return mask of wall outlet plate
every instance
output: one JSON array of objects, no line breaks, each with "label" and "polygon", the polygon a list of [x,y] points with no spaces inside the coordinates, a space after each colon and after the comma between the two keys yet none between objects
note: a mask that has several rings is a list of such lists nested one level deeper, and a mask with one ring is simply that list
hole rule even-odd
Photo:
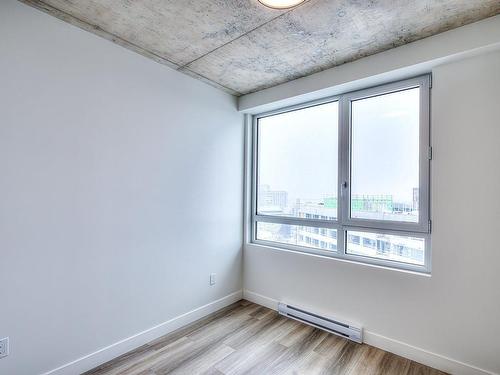
[{"label": "wall outlet plate", "polygon": [[9,355],[9,339],[7,336],[6,338],[0,339],[0,359]]},{"label": "wall outlet plate", "polygon": [[211,273],[210,276],[210,285],[215,285],[216,281],[216,275],[215,273]]}]

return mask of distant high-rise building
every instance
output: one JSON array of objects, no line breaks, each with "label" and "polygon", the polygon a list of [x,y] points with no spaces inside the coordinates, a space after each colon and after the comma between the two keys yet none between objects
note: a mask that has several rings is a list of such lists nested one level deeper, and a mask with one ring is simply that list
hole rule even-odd
[{"label": "distant high-rise building", "polygon": [[278,190],[271,190],[269,185],[259,185],[259,205],[262,207],[267,207],[278,208],[283,210],[287,207],[288,201],[288,194],[286,191]]},{"label": "distant high-rise building", "polygon": [[[376,257],[382,255],[387,258],[400,261],[423,262],[424,251],[419,240],[406,237],[389,237],[383,234],[368,232],[360,232],[346,236],[350,253]],[[304,226],[296,226],[296,245],[333,251],[337,251],[337,233],[335,229]],[[358,210],[377,210],[386,211],[385,216],[388,219],[400,220],[405,217],[401,215],[412,210],[411,204],[394,202],[391,196],[356,196],[354,208]],[[312,219],[333,220],[337,207],[337,197],[329,197],[317,202],[306,202],[299,205],[297,217]],[[414,189],[414,201],[418,205],[418,189]]]}]

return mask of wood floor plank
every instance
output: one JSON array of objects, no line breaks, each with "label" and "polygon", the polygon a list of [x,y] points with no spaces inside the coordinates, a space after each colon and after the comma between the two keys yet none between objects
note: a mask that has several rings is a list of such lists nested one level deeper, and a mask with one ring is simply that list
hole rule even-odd
[{"label": "wood floor plank", "polygon": [[340,352],[339,351],[347,341],[347,339],[340,337],[336,335],[330,334],[325,337],[316,347],[314,351],[321,355],[325,355],[330,356],[334,353]]},{"label": "wood floor plank", "polygon": [[230,336],[225,340],[225,344],[237,350],[256,342],[260,338],[262,342],[262,336],[268,336],[273,335],[273,331],[282,324],[285,324],[287,319],[275,313],[276,314],[269,314],[265,317],[259,320],[255,319],[252,321],[243,329]]},{"label": "wood floor plank", "polygon": [[[321,374],[338,375],[342,374],[343,375],[349,372],[358,360],[361,353],[360,350],[360,344],[359,344],[346,340],[339,343],[339,349],[333,357],[327,361]],[[324,355],[324,357],[329,357]]]},{"label": "wood floor plank", "polygon": [[183,364],[176,367],[176,368],[169,372],[169,374],[181,375],[186,374],[200,374],[205,373],[212,368],[212,365],[219,362],[235,351],[231,348],[223,344],[220,344],[207,351],[201,355],[195,357],[193,360],[184,362]]},{"label": "wood floor plank", "polygon": [[139,361],[130,364],[125,368],[118,368],[114,371],[105,372],[106,375],[137,375],[144,371],[154,369],[155,366],[159,366],[164,363],[169,363],[176,360],[179,357],[190,351],[194,344],[193,342],[184,337],[179,339],[163,348],[154,351],[147,356]]},{"label": "wood floor plank", "polygon": [[328,358],[324,357],[313,351],[306,354],[295,361],[294,365],[286,369],[279,373],[279,375],[318,375],[322,374],[326,364],[328,362]]},{"label": "wood floor plank", "polygon": [[315,328],[314,327],[299,323],[300,322],[292,321],[298,324],[294,324],[293,328],[286,333],[279,341],[279,343],[287,347],[291,347],[298,342],[302,341],[302,340],[313,332]]},{"label": "wood floor plank", "polygon": [[238,351],[229,356],[224,360],[220,362],[215,367],[220,371],[226,375],[255,374],[257,375],[262,374],[268,374],[265,370],[268,365],[270,364],[284,352],[288,349],[287,348],[275,342],[272,342],[265,346],[251,348],[254,350],[248,352]]},{"label": "wood floor plank", "polygon": [[214,367],[211,367],[206,371],[200,374],[201,375],[225,375]]},{"label": "wood floor plank", "polygon": [[151,349],[148,345],[144,345],[134,350],[118,357],[109,362],[103,364],[93,369],[82,374],[83,375],[95,375],[105,373],[106,371],[110,371],[115,368],[119,368],[125,366],[129,363],[133,363],[148,355],[151,351]]},{"label": "wood floor plank", "polygon": [[379,371],[375,374],[384,375],[406,375],[409,369],[411,361],[405,358],[396,355],[391,353],[386,352],[383,357],[377,369]]},{"label": "wood floor plank", "polygon": [[439,371],[398,356],[367,345],[358,344],[340,337],[282,316],[270,309],[242,300],[228,307],[104,364],[89,371],[83,375],[241,375],[371,375],[446,375]]},{"label": "wood floor plank", "polygon": [[355,375],[359,374],[368,375],[376,375],[379,371],[378,369],[386,352],[377,348],[367,345],[363,345],[360,350],[360,355],[358,359],[349,372],[348,375]]},{"label": "wood floor plank", "polygon": [[308,335],[304,336],[302,340],[296,342],[288,347],[288,349],[272,363],[267,367],[267,373],[272,374],[280,374],[284,373],[291,368],[294,368],[300,364],[302,358],[313,352],[317,345],[324,340],[328,333],[317,329],[312,329]]},{"label": "wood floor plank", "polygon": [[266,308],[262,306],[259,307],[259,308],[250,314],[253,317],[257,318],[265,316],[268,312],[269,314],[269,309]]},{"label": "wood floor plank", "polygon": [[212,322],[216,321],[228,315],[238,314],[239,313],[246,310],[250,313],[257,308],[257,305],[243,305],[241,301],[239,301],[204,318],[200,319],[185,327],[183,327],[171,333],[157,339],[148,344],[153,349],[161,348],[182,337],[194,332],[207,326]]},{"label": "wood floor plank", "polygon": [[416,362],[412,361],[409,366],[408,375],[444,375],[445,373],[443,372],[429,367]]},{"label": "wood floor plank", "polygon": [[214,340],[220,340],[240,330],[243,330],[247,326],[250,321],[255,321],[255,318],[247,314],[239,314],[237,315],[231,315],[220,319],[211,323],[205,327],[200,328],[188,334],[187,337],[194,341],[199,340],[205,340],[209,339]]}]

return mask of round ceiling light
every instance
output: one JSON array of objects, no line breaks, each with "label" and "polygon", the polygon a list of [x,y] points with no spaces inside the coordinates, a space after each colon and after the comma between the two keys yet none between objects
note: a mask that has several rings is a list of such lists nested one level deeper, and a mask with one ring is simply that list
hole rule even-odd
[{"label": "round ceiling light", "polygon": [[285,9],[294,7],[305,1],[306,0],[258,0],[259,2],[268,7],[275,9]]}]

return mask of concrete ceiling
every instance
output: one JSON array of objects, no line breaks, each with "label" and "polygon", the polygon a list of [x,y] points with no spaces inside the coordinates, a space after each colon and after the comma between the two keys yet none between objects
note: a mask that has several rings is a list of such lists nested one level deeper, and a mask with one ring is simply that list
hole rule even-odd
[{"label": "concrete ceiling", "polygon": [[290,10],[273,10],[263,6],[255,0],[20,0],[55,16],[211,84],[235,95],[250,93],[348,62],[489,17],[500,13],[500,0],[309,0]]}]

